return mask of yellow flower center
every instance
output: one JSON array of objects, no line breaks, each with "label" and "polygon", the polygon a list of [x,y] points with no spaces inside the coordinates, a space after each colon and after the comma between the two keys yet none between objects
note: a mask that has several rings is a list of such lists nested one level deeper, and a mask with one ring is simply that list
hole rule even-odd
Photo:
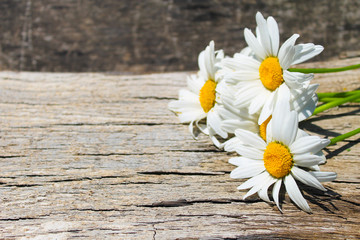
[{"label": "yellow flower center", "polygon": [[276,178],[281,178],[289,174],[294,163],[293,162],[293,155],[292,155],[287,147],[281,143],[277,142],[273,142],[269,143],[265,150],[263,157],[265,167],[269,174]]},{"label": "yellow flower center", "polygon": [[271,91],[273,91],[280,86],[283,82],[283,72],[278,59],[277,57],[267,57],[261,64],[259,68],[260,79],[265,88],[266,88]]},{"label": "yellow flower center", "polygon": [[266,129],[268,124],[272,117],[271,114],[259,127],[260,136],[265,142],[266,140]]},{"label": "yellow flower center", "polygon": [[200,103],[205,113],[209,112],[212,109],[215,104],[216,94],[215,87],[216,89],[216,84],[214,80],[210,79],[208,80],[207,80],[203,86],[200,91]]}]

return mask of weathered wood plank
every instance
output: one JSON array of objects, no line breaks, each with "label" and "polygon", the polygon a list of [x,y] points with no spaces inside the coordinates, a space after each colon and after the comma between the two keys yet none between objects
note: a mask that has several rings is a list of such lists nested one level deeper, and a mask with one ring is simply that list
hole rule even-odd
[{"label": "weathered wood plank", "polygon": [[[65,239],[70,238],[91,239],[238,239],[345,239],[359,239],[360,197],[359,161],[360,149],[358,136],[326,149],[328,163],[321,168],[325,171],[335,171],[339,174],[336,181],[323,184],[329,190],[325,193],[304,186],[304,195],[315,213],[309,215],[301,211],[285,197],[283,204],[284,214],[280,213],[273,204],[264,203],[255,197],[243,202],[242,195],[236,188],[242,181],[230,179],[228,174],[234,167],[227,162],[231,155],[216,149],[205,135],[196,141],[191,138],[186,126],[179,124],[177,119],[167,108],[168,101],[177,97],[178,90],[185,85],[186,72],[132,76],[123,76],[103,74],[0,72],[0,210],[0,238],[11,239]],[[302,127],[309,132],[326,137],[332,137],[359,127],[359,104],[349,104],[323,113],[303,123]],[[360,87],[360,70],[317,76],[315,82],[321,83],[319,91],[333,91],[352,90]],[[317,64],[323,66],[345,65],[359,62],[360,58]]]}]

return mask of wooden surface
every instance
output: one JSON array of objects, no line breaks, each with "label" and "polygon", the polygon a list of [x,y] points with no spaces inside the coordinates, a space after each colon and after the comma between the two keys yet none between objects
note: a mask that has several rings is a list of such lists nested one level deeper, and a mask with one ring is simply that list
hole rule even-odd
[{"label": "wooden surface", "polygon": [[[134,76],[124,76],[86,73],[80,74],[58,73],[0,72],[0,239],[154,239],[360,239],[360,198],[359,159],[360,152],[359,135],[325,150],[328,161],[321,169],[325,171],[336,171],[339,177],[333,182],[323,184],[329,190],[325,193],[303,186],[304,194],[314,213],[308,214],[298,209],[286,195],[282,205],[285,214],[280,213],[274,205],[259,200],[256,196],[246,201],[241,200],[244,193],[235,189],[243,181],[230,179],[229,172],[235,167],[227,162],[231,154],[217,150],[206,136],[201,136],[198,141],[192,140],[186,125],[179,124],[175,115],[167,109],[168,102],[176,98],[180,88],[185,86],[185,78],[188,73],[183,72]],[[348,104],[342,107],[330,110],[301,124],[308,132],[330,138],[359,127],[359,104]],[[342,73],[317,75],[314,81],[321,84],[319,92],[351,90],[360,88],[360,70]],[[318,66],[340,66],[359,63],[360,58],[318,64]]]}]

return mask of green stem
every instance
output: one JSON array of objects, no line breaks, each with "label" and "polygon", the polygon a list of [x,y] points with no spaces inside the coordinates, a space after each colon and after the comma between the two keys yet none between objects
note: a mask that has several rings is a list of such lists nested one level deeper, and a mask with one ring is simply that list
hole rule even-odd
[{"label": "green stem", "polygon": [[297,68],[291,68],[287,69],[288,71],[293,72],[310,73],[324,73],[339,72],[344,71],[351,70],[355,69],[360,68],[360,64],[355,64],[357,65],[352,65],[344,67],[336,68],[312,68],[307,69]]},{"label": "green stem", "polygon": [[358,128],[345,134],[343,134],[339,136],[335,137],[329,140],[331,141],[329,145],[327,146],[333,145],[338,142],[355,135],[359,133],[360,133],[360,128]]},{"label": "green stem", "polygon": [[320,99],[325,97],[338,98],[342,98],[353,95],[353,94],[360,93],[360,90],[353,90],[355,91],[341,92],[333,92],[321,93],[317,93],[318,98]]},{"label": "green stem", "polygon": [[[330,102],[341,99],[339,98],[325,97],[323,98],[319,98],[319,102]],[[351,102],[360,103],[360,99],[354,99],[356,100],[352,100]]]},{"label": "green stem", "polygon": [[315,115],[328,109],[351,101],[356,99],[360,98],[360,93],[356,93],[358,94],[354,94],[348,97],[339,99],[331,102],[329,102],[320,106],[315,109],[313,115]]}]

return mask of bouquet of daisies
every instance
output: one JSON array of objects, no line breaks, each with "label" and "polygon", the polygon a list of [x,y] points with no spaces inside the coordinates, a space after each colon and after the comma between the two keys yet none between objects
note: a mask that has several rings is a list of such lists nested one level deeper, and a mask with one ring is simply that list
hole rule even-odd
[{"label": "bouquet of daisies", "polygon": [[337,173],[320,171],[319,165],[324,164],[326,160],[322,148],[360,132],[360,128],[331,140],[309,135],[298,127],[298,123],[313,115],[332,107],[360,98],[360,91],[346,92],[346,97],[336,98],[321,106],[316,108],[319,98],[328,96],[319,96],[315,93],[319,85],[310,83],[314,77],[314,73],[325,72],[343,71],[360,67],[356,65],[338,69],[297,69],[289,67],[303,62],[321,53],[324,47],[310,43],[304,44],[294,44],[300,35],[294,34],[280,46],[279,31],[277,23],[272,16],[265,19],[259,11],[256,15],[257,26],[255,35],[245,27],[244,34],[248,47],[231,57],[225,56],[222,50],[215,50],[215,45],[213,41],[200,53],[198,59],[199,71],[187,78],[188,89],[182,89],[179,93],[179,100],[170,102],[168,108],[178,115],[181,123],[189,123],[189,131],[195,139],[200,131],[209,136],[215,146],[229,152],[236,152],[241,156],[232,158],[228,161],[237,167],[230,174],[230,178],[249,178],[238,189],[251,189],[245,194],[244,199],[256,193],[265,201],[270,201],[268,189],[272,189],[272,198],[281,212],[279,197],[279,191],[283,183],[289,196],[296,205],[308,213],[312,211],[299,190],[296,180],[321,190],[326,191],[321,182],[334,180]]}]

